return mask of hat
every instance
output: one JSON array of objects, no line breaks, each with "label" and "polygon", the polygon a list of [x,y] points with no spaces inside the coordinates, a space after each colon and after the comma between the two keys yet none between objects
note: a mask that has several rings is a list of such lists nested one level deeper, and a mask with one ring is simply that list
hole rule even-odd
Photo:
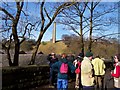
[{"label": "hat", "polygon": [[94,56],[93,55],[93,53],[91,52],[86,52],[86,57]]},{"label": "hat", "polygon": [[83,53],[79,53],[78,57],[82,57],[80,58],[84,57],[84,54]]},{"label": "hat", "polygon": [[56,53],[51,53],[51,55],[54,55]]}]

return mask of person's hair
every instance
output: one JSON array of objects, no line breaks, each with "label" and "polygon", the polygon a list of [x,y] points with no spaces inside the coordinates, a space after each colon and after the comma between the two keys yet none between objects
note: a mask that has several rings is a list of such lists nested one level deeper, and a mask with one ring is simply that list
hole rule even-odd
[{"label": "person's hair", "polygon": [[120,60],[120,53],[115,55],[118,59],[119,62]]},{"label": "person's hair", "polygon": [[94,58],[100,58],[100,56],[98,55]]},{"label": "person's hair", "polygon": [[61,57],[62,56],[64,58],[68,57],[67,56],[67,54],[66,53],[62,53]]}]

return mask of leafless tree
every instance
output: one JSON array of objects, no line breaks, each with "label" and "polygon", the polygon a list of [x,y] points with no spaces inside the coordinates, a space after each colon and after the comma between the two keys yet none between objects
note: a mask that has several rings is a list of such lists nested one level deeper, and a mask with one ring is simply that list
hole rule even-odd
[{"label": "leafless tree", "polygon": [[78,2],[72,6],[68,9],[63,11],[63,12],[60,16],[59,14],[60,19],[58,19],[58,23],[65,25],[67,27],[64,29],[72,30],[80,37],[80,41],[81,43],[80,44],[81,52],[84,53],[84,43],[83,36],[84,32],[82,31],[88,26],[84,24],[86,23],[86,22],[84,18],[84,14],[86,11],[86,7],[88,3],[89,2]]},{"label": "leafless tree", "polygon": [[[108,14],[112,14],[113,13],[114,14],[116,12],[117,6],[114,5],[114,3],[106,3],[94,2],[90,2],[87,6],[88,10],[90,13],[89,20],[88,18],[89,24],[89,40],[88,51],[92,51],[91,48],[92,50],[92,46],[93,38],[92,40],[93,34],[93,32],[99,31],[102,32],[109,31],[104,28],[111,26],[116,23],[117,25],[116,21],[117,23],[117,19],[116,15],[115,17],[112,15],[112,16]],[[113,21],[114,19],[114,23]],[[104,36],[103,34],[102,36]]]},{"label": "leafless tree", "polygon": [[[35,63],[35,59],[40,43],[41,45],[41,40],[44,34],[48,29],[57,16],[60,12],[68,7],[72,6],[75,2],[64,2],[60,4],[60,5],[56,7],[54,11],[53,11],[51,15],[49,15],[48,11],[45,6],[45,2],[46,4],[45,0],[42,1],[44,2],[41,2],[40,7],[40,12],[41,24],[39,32],[39,35],[35,46],[32,54],[31,60],[29,64],[30,65],[34,64]],[[46,17],[48,18],[45,18]]]},{"label": "leafless tree", "polygon": [[72,30],[79,36],[80,36],[81,43],[80,47],[81,45],[81,52],[85,53],[84,52],[84,42],[83,38],[87,37],[86,36],[86,34],[88,34],[89,40],[88,50],[91,51],[92,45],[92,41],[93,33],[99,33],[99,35],[103,35],[105,34],[104,32],[109,30],[109,29],[105,27],[107,27],[117,24],[117,17],[113,15],[109,15],[112,13],[114,14],[116,12],[117,6],[115,6],[116,4],[114,6],[114,3],[110,3],[96,2],[78,2],[68,9],[63,11],[63,13],[59,15],[60,18],[58,19],[60,24],[62,24],[66,27],[63,28],[70,30]]},{"label": "leafless tree", "polygon": [[[27,22],[27,18],[24,23],[24,20],[22,20],[23,18],[21,17],[22,11],[26,17],[27,16],[23,10],[24,2],[24,0],[23,0],[19,2],[15,2],[11,3],[11,4],[10,6],[9,2],[2,2],[3,4],[4,5],[0,6],[0,11],[2,11],[2,17],[0,17],[2,20],[2,25],[0,33],[2,33],[2,39],[3,37],[2,44],[2,48],[4,48],[6,52],[8,61],[9,61],[9,66],[18,66],[19,64],[19,57],[20,45],[26,38],[26,33],[31,33],[29,32],[33,29],[34,25],[31,25],[33,24]],[[15,48],[13,50],[15,51],[12,53],[10,53],[11,47]],[[11,55],[13,54],[13,60],[11,56]]]}]

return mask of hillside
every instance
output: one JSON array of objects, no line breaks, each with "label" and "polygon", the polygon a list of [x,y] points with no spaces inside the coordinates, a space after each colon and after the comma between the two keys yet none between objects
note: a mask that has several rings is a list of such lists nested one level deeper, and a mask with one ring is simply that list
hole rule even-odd
[{"label": "hillside", "polygon": [[[65,44],[63,41],[58,41],[60,42],[53,43],[49,41],[50,42],[42,42],[38,50],[38,52],[42,51],[44,54],[48,54],[53,52],[57,54],[60,54],[65,52],[66,53],[71,54],[69,53],[73,53],[77,55],[78,55],[80,51],[80,47],[78,43],[78,46],[75,42],[70,44],[69,47],[66,45]],[[94,55],[94,56],[99,55],[102,57],[107,58],[111,58],[111,56],[114,56],[117,52],[118,54],[118,45],[114,43],[99,42],[94,42],[92,45],[92,51]],[[85,53],[87,50],[88,42],[85,42]]]},{"label": "hillside", "polygon": [[54,43],[53,43],[49,41],[47,42],[42,42],[40,46],[39,47],[38,52],[42,51],[44,54],[48,54],[52,52],[57,53],[55,54],[60,54],[64,52],[64,51],[67,47],[62,41]]}]

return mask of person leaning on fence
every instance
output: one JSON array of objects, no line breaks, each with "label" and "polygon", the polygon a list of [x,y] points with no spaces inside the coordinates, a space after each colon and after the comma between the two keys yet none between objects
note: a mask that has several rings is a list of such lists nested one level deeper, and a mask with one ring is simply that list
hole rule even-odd
[{"label": "person leaning on fence", "polygon": [[103,83],[103,80],[105,72],[105,65],[103,60],[99,58],[101,57],[97,56],[96,57],[96,58],[92,60],[92,63],[94,68],[95,82],[95,86],[96,90],[98,88],[101,90],[103,89],[103,85],[102,87]]},{"label": "person leaning on fence", "polygon": [[87,52],[84,58],[83,57],[83,61],[81,63],[81,81],[83,88],[83,90],[93,90],[94,86],[94,82],[93,71],[93,67],[91,61],[93,57],[93,53],[91,52]]},{"label": "person leaning on fence", "polygon": [[112,71],[111,74],[114,78],[114,86],[116,90],[120,90],[120,54],[118,54],[114,56],[115,66],[113,73]]},{"label": "person leaning on fence", "polygon": [[67,57],[68,56],[64,53],[63,52],[61,59],[57,62],[52,65],[52,72],[54,69],[58,69],[57,82],[57,89],[60,90],[67,90],[68,86],[68,74],[69,72],[67,71],[71,71],[71,73],[74,73],[75,69],[74,65],[70,62],[68,62]]}]

